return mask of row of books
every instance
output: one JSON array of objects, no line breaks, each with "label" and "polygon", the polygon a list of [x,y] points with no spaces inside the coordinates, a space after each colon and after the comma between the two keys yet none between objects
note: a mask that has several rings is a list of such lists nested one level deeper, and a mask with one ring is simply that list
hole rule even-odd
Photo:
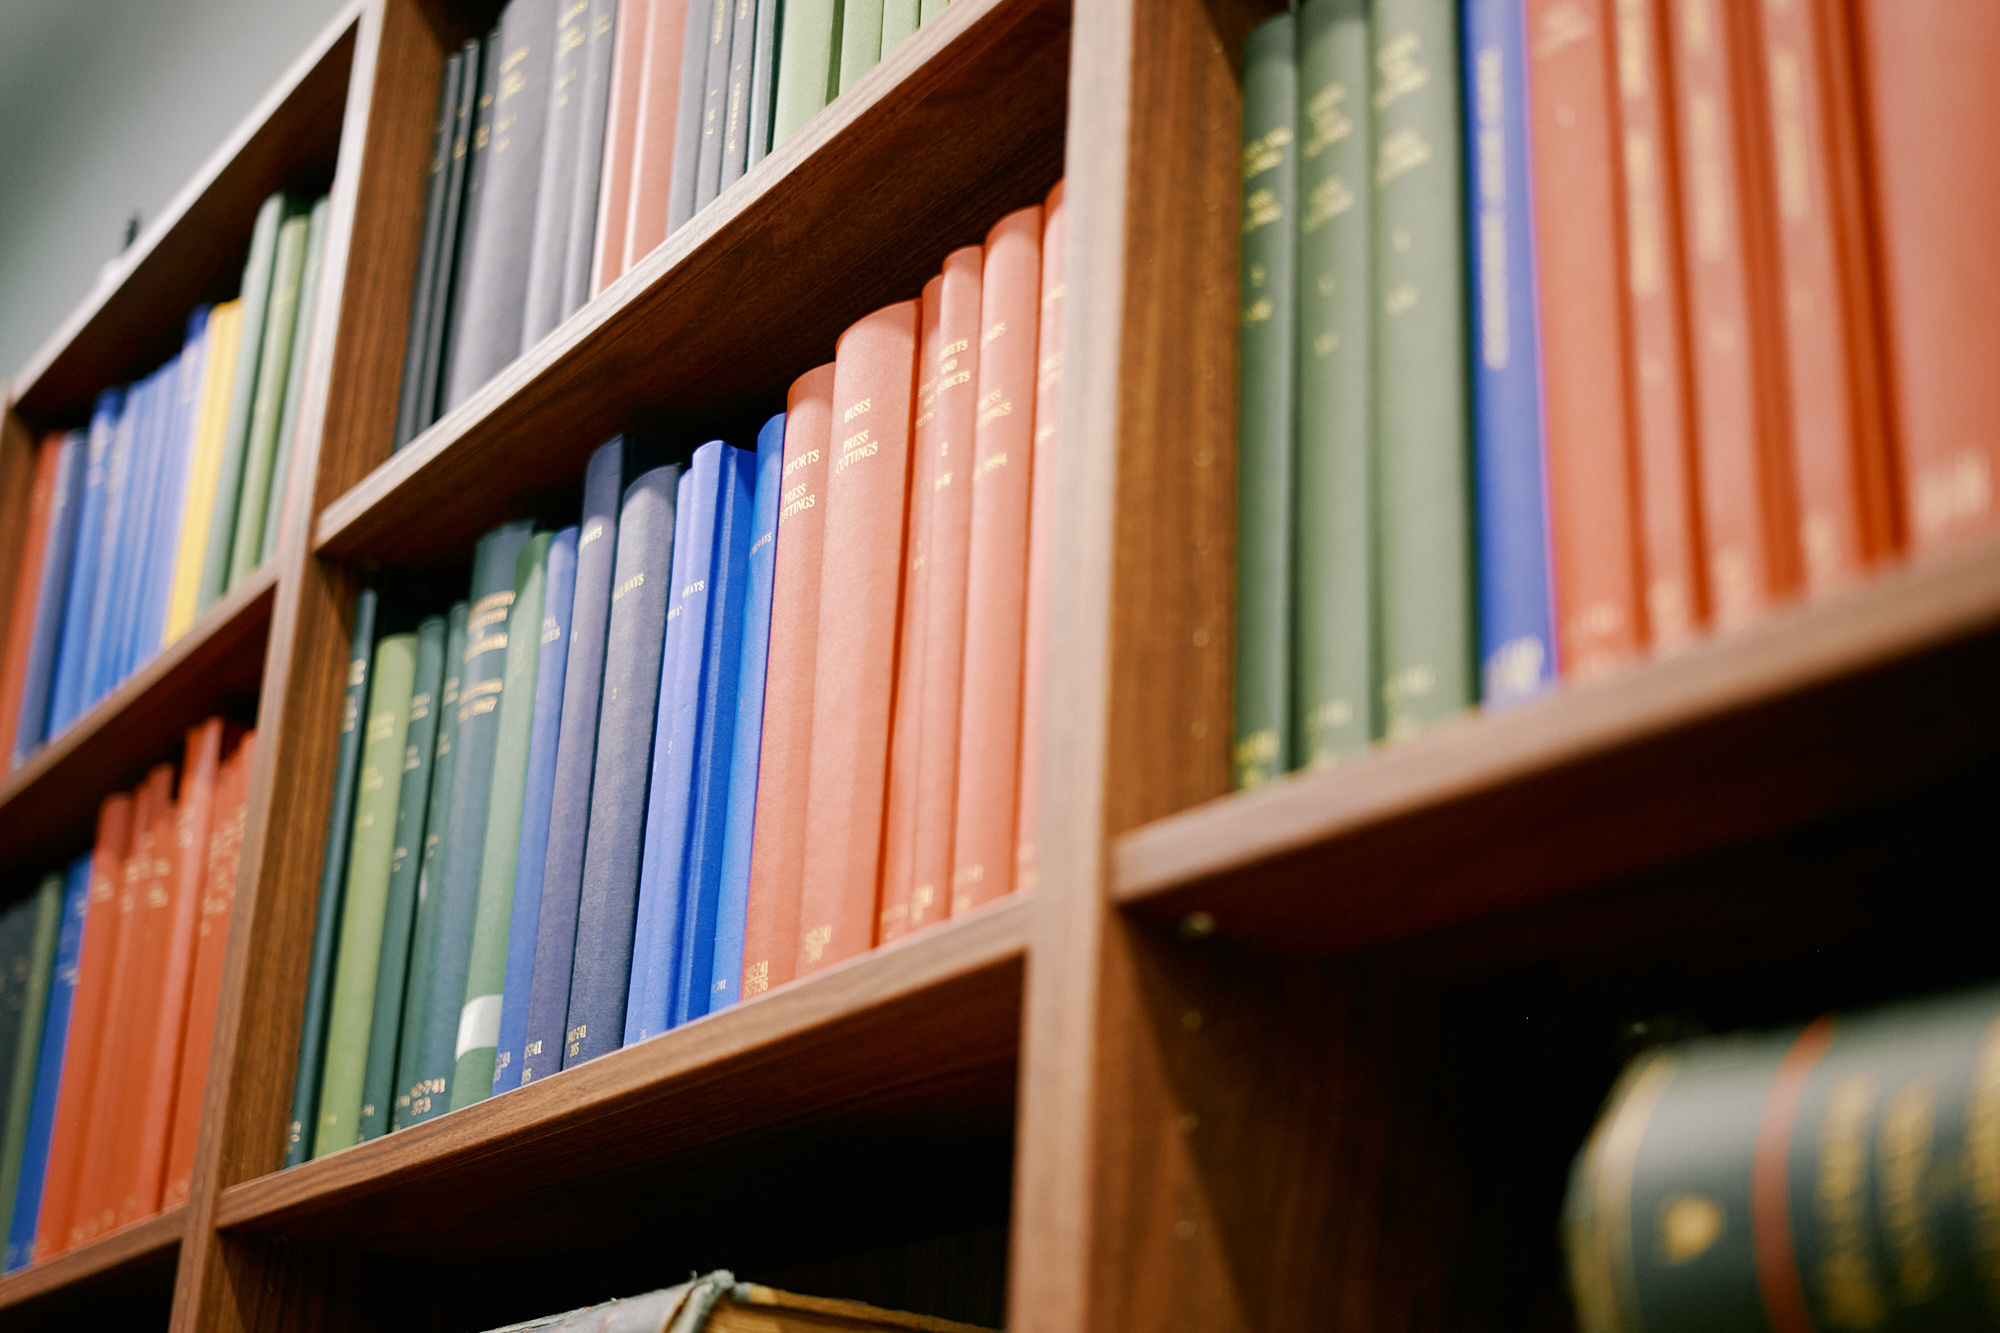
[{"label": "row of books", "polygon": [[980,244],[954,250],[921,296],[864,317],[840,337],[834,361],[800,377],[751,450],[712,440],[681,464],[623,437],[592,455],[580,523],[552,532],[514,521],[481,538],[466,601],[405,628],[373,590],[359,596],[287,1147],[289,1165],[473,1103],[638,1041],[1033,883],[1050,494],[1060,378],[1061,186],[1045,202],[1007,215]]},{"label": "row of books", "polygon": [[278,543],[306,364],[305,345],[318,290],[328,200],[309,204],[274,194],[259,211],[238,299],[193,312],[182,353],[135,384],[100,393],[88,428],[50,434],[40,442],[9,625],[0,652],[0,735],[16,768],[191,626],[197,616],[269,558]]},{"label": "row of books", "polygon": [[181,769],[160,763],[133,792],[109,796],[100,807],[95,847],[0,916],[0,1074],[12,1075],[4,1087],[4,1157],[0,1157],[0,1209],[8,1210],[6,1270],[43,1261],[188,1199],[249,795],[255,734],[214,717],[188,731]]},{"label": "row of books", "polygon": [[739,1281],[727,1270],[716,1270],[671,1287],[514,1324],[492,1333],[839,1333],[984,1333],[979,1327],[930,1316],[896,1311],[853,1301],[803,1295]]},{"label": "row of books", "polygon": [[1700,0],[1314,0],[1257,28],[1245,48],[1241,246],[1238,610],[1233,775],[1239,787],[1333,761],[1475,705],[1502,706],[1756,618],[1791,599],[1841,589],[1896,552],[1946,545],[1991,524],[1993,396],[1984,358],[2000,339],[2000,286],[1989,276],[1983,168],[2000,157],[1979,128],[2000,22],[1978,7],[1848,0],[1761,4]]},{"label": "row of books", "polygon": [[448,56],[441,78],[395,439],[398,448],[477,389],[665,239],[943,7],[937,0],[653,0],[509,0],[493,33]]}]

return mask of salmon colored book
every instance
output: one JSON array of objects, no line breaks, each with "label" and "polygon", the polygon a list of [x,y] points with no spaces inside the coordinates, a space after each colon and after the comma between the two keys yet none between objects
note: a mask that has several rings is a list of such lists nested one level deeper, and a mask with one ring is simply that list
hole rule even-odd
[{"label": "salmon colored book", "polygon": [[[174,799],[171,769],[163,766],[167,774],[154,808],[150,866],[145,870],[135,907],[137,946],[129,952],[132,974],[123,1030],[126,1034],[113,1104],[120,1108],[113,1133],[111,1192],[112,1228],[122,1227],[157,1212],[163,1154],[164,1116],[155,1125],[151,1103],[157,1014],[168,1005],[167,982],[181,895],[179,881],[182,866],[179,837],[185,800]],[[143,1174],[149,1159],[154,1169],[150,1180]],[[178,1040],[179,1014],[173,1028]]]},{"label": "salmon colored book", "polygon": [[671,177],[687,0],[650,0],[642,65],[642,82],[635,117],[624,257],[621,272],[629,270],[667,238]]},{"label": "salmon colored book", "polygon": [[1987,528],[2000,513],[1995,487],[2000,478],[2000,377],[2000,267],[1994,263],[1994,238],[2000,231],[2000,86],[2000,7],[1949,0],[1856,0],[1854,9],[1866,107],[1866,143],[1880,269],[1891,423],[1901,479],[1905,533],[1916,549],[1945,547]]},{"label": "salmon colored book", "polygon": [[797,971],[802,976],[864,952],[874,944],[884,825],[890,722],[893,715],[919,313],[918,301],[906,301],[876,311],[849,327],[837,343],[815,682]]},{"label": "salmon colored book", "polygon": [[1018,780],[1041,265],[1042,208],[1037,205],[1008,214],[988,234],[983,265],[978,406],[972,472],[972,522],[968,564],[958,772],[955,809],[951,911],[953,916],[1013,891]]},{"label": "salmon colored book", "polygon": [[1639,655],[1644,639],[1631,404],[1627,381],[1618,127],[1612,0],[1528,0],[1529,128],[1534,200],[1543,386],[1544,433],[1559,659],[1567,676],[1584,679],[1613,669]]},{"label": "salmon colored book", "polygon": [[928,599],[927,564],[933,489],[924,483],[923,464],[936,450],[937,351],[940,345],[940,310],[942,275],[932,278],[923,289],[918,339],[917,382],[913,433],[908,528],[891,748],[883,857],[884,867],[876,937],[885,944],[909,932],[915,868],[915,828],[919,787],[920,721],[924,696]]},{"label": "salmon colored book", "polygon": [[982,247],[969,245],[948,254],[940,278],[939,342],[933,366],[937,375],[936,427],[927,456],[917,458],[911,486],[930,489],[930,535],[926,552],[928,604],[924,655],[914,874],[908,916],[911,931],[943,919],[948,910],[959,743],[959,701],[963,670],[966,579],[971,527],[971,468],[977,416]]},{"label": "salmon colored book", "polygon": [[1633,395],[1633,425],[1647,639],[1654,651],[1671,651],[1689,643],[1708,615],[1698,509],[1698,473],[1693,434],[1680,185],[1666,30],[1669,0],[1616,0],[1618,76],[1625,239],[1623,259],[1628,311],[1628,379]]},{"label": "salmon colored book", "polygon": [[90,1115],[96,1092],[97,1056],[102,1043],[124,914],[119,910],[124,866],[129,853],[135,812],[134,796],[121,793],[106,798],[100,805],[93,851],[89,895],[68,1036],[35,1243],[35,1262],[43,1262],[70,1248]]},{"label": "salmon colored book", "polygon": [[58,461],[63,438],[61,433],[51,433],[42,440],[37,456],[5,640],[0,645],[0,747],[10,752],[16,737],[43,568]]},{"label": "salmon colored book", "polygon": [[1786,415],[1784,327],[1779,310],[1769,198],[1768,141],[1764,133],[1755,6],[1710,0],[1678,0],[1672,42],[1683,168],[1683,222],[1688,254],[1688,284],[1703,534],[1712,614],[1719,628],[1743,624],[1795,590],[1800,578],[1795,492]]},{"label": "salmon colored book", "polygon": [[798,378],[788,392],[783,478],[774,573],[766,687],[746,925],[742,994],[747,999],[794,978],[798,947],[816,661],[835,366],[828,363]]},{"label": "salmon colored book", "polygon": [[613,59],[599,185],[600,196],[596,212],[597,232],[594,240],[591,291],[594,297],[625,271],[625,241],[646,47],[650,29],[651,0],[625,0],[615,25]]},{"label": "salmon colored book", "polygon": [[1883,408],[1859,146],[1859,112],[1846,0],[1793,0],[1754,7],[1761,17],[1770,154],[1775,166],[1776,228],[1786,327],[1790,418],[1805,587],[1814,594],[1850,584],[1895,547],[1895,518]]},{"label": "salmon colored book", "polygon": [[1056,459],[1060,445],[1061,385],[1063,368],[1062,320],[1066,294],[1065,255],[1066,232],[1061,181],[1045,199],[1041,260],[1040,313],[1024,649],[1019,786],[1016,823],[1015,890],[1030,890],[1037,884],[1041,770],[1045,708],[1050,580],[1052,566],[1055,511]]},{"label": "salmon colored book", "polygon": [[214,815],[206,846],[197,934],[182,1055],[173,1105],[161,1206],[165,1209],[188,1202],[230,923],[233,912],[248,805],[250,773],[255,751],[255,732],[245,732],[221,766],[215,782]]}]

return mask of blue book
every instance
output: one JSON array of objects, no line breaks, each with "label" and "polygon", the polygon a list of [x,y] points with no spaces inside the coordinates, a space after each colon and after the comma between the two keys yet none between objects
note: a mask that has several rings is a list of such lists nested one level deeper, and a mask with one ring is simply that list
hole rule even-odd
[{"label": "blue book", "polygon": [[79,712],[87,710],[106,694],[114,665],[118,593],[127,571],[123,544],[129,521],[131,477],[139,425],[145,415],[150,385],[143,380],[128,391],[107,462],[105,511],[97,570],[97,580],[90,605],[89,638],[85,658],[85,683]]},{"label": "blue book", "polygon": [[557,531],[548,548],[537,676],[509,930],[508,952],[492,1088],[495,1094],[519,1086],[522,1057],[543,894],[573,608],[579,526]]},{"label": "blue book", "polygon": [[118,574],[114,585],[99,696],[110,692],[131,673],[136,664],[140,605],[146,579],[153,532],[158,515],[157,502],[164,452],[166,415],[164,408],[177,366],[172,362],[145,379],[125,487],[125,515],[117,553]]},{"label": "blue book", "polygon": [[654,726],[664,644],[679,466],[668,465],[645,472],[626,489],[620,511],[594,771],[563,1045],[564,1069],[619,1048],[624,1030]]},{"label": "blue book", "polygon": [[620,499],[630,446],[622,436],[598,448],[585,473],[582,520],[577,541],[576,572],[540,911],[522,1049],[520,1084],[559,1070],[569,996],[597,737]]},{"label": "blue book", "polygon": [[46,551],[42,568],[16,736],[12,740],[12,766],[20,766],[47,738],[51,698],[76,547],[88,451],[88,431],[74,429],[66,435],[59,454],[55,485],[52,492]]},{"label": "blue book", "polygon": [[166,392],[164,447],[156,505],[156,518],[140,606],[140,623],[134,668],[151,659],[162,647],[178,549],[203,378],[206,366],[208,306],[198,308],[188,319],[188,338]]},{"label": "blue book", "polygon": [[6,1272],[27,1266],[32,1257],[77,977],[90,879],[91,857],[87,852],[71,863],[66,872],[61,921],[50,988],[42,1024],[34,1090],[7,1245]]},{"label": "blue book", "polygon": [[783,488],[784,413],[769,420],[759,433],[749,552],[745,564],[744,605],[734,731],[708,1005],[710,1012],[729,1006],[740,998],[753,832],[767,667],[780,498]]},{"label": "blue book", "polygon": [[1464,45],[1468,151],[1472,321],[1472,387],[1480,641],[1484,703],[1495,709],[1532,697],[1555,682],[1558,666],[1553,635],[1553,594],[1548,533],[1533,220],[1528,148],[1524,0],[1464,0]]},{"label": "blue book", "polygon": [[110,462],[125,395],[122,389],[111,389],[98,394],[87,439],[84,481],[69,588],[65,598],[61,635],[45,739],[55,739],[84,710],[91,620],[101,560]]}]

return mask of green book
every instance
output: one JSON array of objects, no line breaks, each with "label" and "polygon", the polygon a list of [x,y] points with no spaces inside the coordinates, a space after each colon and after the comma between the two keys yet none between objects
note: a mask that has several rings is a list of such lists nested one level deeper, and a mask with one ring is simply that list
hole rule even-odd
[{"label": "green book", "polygon": [[920,21],[920,0],[883,0],[881,31],[879,43],[880,57],[885,59],[916,31]]},{"label": "green book", "polygon": [[505,674],[474,925],[452,1084],[452,1110],[491,1096],[510,934],[511,911],[524,805],[528,755],[539,661],[550,532],[539,532],[519,549],[514,570],[515,595],[508,622]]},{"label": "green book", "polygon": [[0,1067],[7,1080],[4,1125],[0,1133],[0,1228],[11,1229],[35,1089],[46,1008],[53,982],[54,959],[61,925],[63,877],[53,871],[43,878],[34,896],[9,911],[5,929],[5,1010],[0,1020],[13,1030],[10,1060]]},{"label": "green book", "polygon": [[782,6],[772,143],[773,152],[825,107],[839,89],[839,47],[844,19],[842,0],[790,0]]},{"label": "green book", "polygon": [[1301,764],[1322,768],[1365,748],[1373,736],[1373,548],[1370,450],[1372,385],[1368,26],[1365,0],[1311,0],[1298,11],[1299,41],[1297,224],[1297,400],[1293,527],[1295,541],[1292,658],[1293,756]]},{"label": "green book", "polygon": [[376,645],[355,805],[313,1154],[319,1157],[359,1142],[360,1108],[403,770],[404,749],[415,671],[416,635],[405,633],[384,636]]},{"label": "green book", "polygon": [[1257,787],[1290,769],[1289,642],[1294,384],[1295,135],[1297,72],[1295,16],[1286,12],[1261,24],[1247,39],[1244,52],[1243,147],[1240,267],[1237,609],[1232,774],[1237,788]]},{"label": "green book", "polygon": [[390,1129],[402,1129],[427,1110],[428,1095],[419,1088],[438,943],[442,883],[456,770],[455,749],[459,729],[458,706],[470,603],[461,601],[450,609],[444,661],[444,679],[438,693],[436,740],[426,803],[416,888],[416,903],[396,1047]]},{"label": "green book", "polygon": [[306,371],[310,364],[311,337],[320,288],[330,196],[321,196],[310,211],[308,236],[282,412],[278,429],[277,444],[263,515],[261,549],[256,563],[260,565],[274,556],[281,529]]},{"label": "green book", "polygon": [[241,493],[279,232],[286,211],[287,199],[281,192],[266,199],[256,220],[240,289],[242,319],[236,363],[198,595],[197,614],[218,600],[228,588],[235,525]]},{"label": "green book", "polygon": [[944,11],[948,0],[920,0],[920,24],[928,24]]},{"label": "green book", "polygon": [[1374,145],[1375,399],[1379,657],[1384,736],[1404,738],[1473,704],[1476,695],[1462,130],[1455,0],[1376,0],[1371,33],[1376,78],[1372,101]]},{"label": "green book", "polygon": [[387,1133],[395,1087],[396,1061],[424,843],[425,819],[436,752],[448,630],[445,617],[429,616],[418,625],[414,675],[402,761],[402,773],[370,1022],[358,1128],[361,1141]]},{"label": "green book", "polygon": [[879,62],[883,48],[884,0],[844,0],[839,50],[837,92],[844,92]]},{"label": "green book", "polygon": [[272,283],[245,453],[227,586],[233,587],[253,572],[261,556],[266,510],[271,491],[279,424],[282,419],[299,307],[299,296],[311,226],[308,215],[294,214],[281,225],[273,267]]}]

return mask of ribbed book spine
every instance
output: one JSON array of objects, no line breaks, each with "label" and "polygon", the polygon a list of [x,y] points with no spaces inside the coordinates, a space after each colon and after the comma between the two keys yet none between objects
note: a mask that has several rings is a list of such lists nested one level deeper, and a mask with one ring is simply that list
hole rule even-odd
[{"label": "ribbed book spine", "polygon": [[1045,200],[1036,381],[1034,452],[1025,619],[1019,785],[1015,847],[1015,888],[1028,891],[1038,882],[1039,819],[1049,640],[1049,607],[1054,558],[1055,498],[1061,449],[1062,324],[1066,297],[1066,219],[1063,182],[1058,182]]},{"label": "ribbed book spine", "polygon": [[259,372],[262,368],[279,235],[287,210],[287,200],[281,192],[266,199],[256,219],[240,292],[243,316],[237,343],[236,374],[231,390],[197,602],[197,614],[211,606],[229,587],[230,563],[250,441]]},{"label": "ribbed book spine", "polygon": [[10,1272],[27,1265],[33,1256],[58,1095],[63,1075],[90,877],[90,857],[80,857],[68,867],[64,877],[58,931],[51,952],[43,953],[45,909],[38,907],[37,957],[51,960],[35,967],[43,982],[31,973],[28,998],[30,1011],[42,1014],[34,1084],[8,1236],[6,1267]]},{"label": "ribbed book spine", "polygon": [[456,51],[447,57],[441,76],[416,273],[414,277],[393,448],[399,449],[429,423],[430,405],[421,400],[426,364],[426,337],[446,221],[445,198],[454,139],[453,133],[466,60],[465,54]]}]

